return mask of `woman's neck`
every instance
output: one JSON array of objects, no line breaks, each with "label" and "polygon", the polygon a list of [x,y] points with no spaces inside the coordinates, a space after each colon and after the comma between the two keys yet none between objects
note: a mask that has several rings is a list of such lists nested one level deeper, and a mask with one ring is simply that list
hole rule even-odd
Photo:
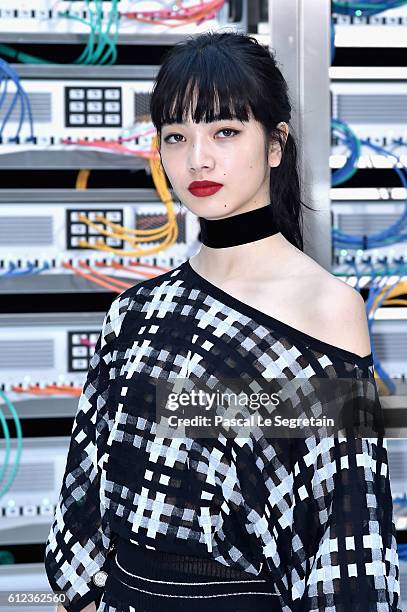
[{"label": "woman's neck", "polygon": [[197,254],[190,258],[194,269],[204,277],[220,281],[235,278],[251,278],[255,275],[263,279],[265,274],[269,276],[279,275],[283,268],[289,254],[295,247],[279,232],[263,239],[248,243],[225,248],[211,248],[203,244]]}]

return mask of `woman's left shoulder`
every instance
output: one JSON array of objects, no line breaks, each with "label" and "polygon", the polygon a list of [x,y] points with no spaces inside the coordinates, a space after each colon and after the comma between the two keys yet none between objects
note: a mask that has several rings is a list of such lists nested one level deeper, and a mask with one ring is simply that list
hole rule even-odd
[{"label": "woman's left shoulder", "polygon": [[361,294],[353,287],[326,269],[306,254],[302,253],[300,264],[297,268],[302,273],[298,276],[300,293],[306,296],[306,303],[318,328],[318,337],[329,343],[361,356],[369,354],[371,350],[370,339],[364,300]]},{"label": "woman's left shoulder", "polygon": [[365,316],[365,303],[361,294],[353,287],[333,274],[323,269],[318,278],[315,279],[315,282],[319,283],[318,300],[319,304],[323,311],[334,313],[352,319],[357,315],[363,319]]},{"label": "woman's left shoulder", "polygon": [[371,350],[369,330],[364,299],[356,289],[325,270],[314,277],[316,301],[316,311],[323,333],[331,338],[331,343],[337,345],[361,356],[369,354]]}]

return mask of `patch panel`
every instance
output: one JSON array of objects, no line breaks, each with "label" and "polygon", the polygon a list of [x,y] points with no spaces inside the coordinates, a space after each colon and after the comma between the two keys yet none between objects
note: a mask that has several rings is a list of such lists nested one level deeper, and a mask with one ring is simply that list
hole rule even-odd
[{"label": "patch panel", "polygon": [[99,335],[93,331],[76,330],[68,332],[68,359],[67,372],[86,372],[89,368],[89,363],[94,351],[95,346]]},{"label": "patch panel", "polygon": [[[347,198],[341,196],[341,189],[332,190],[337,194],[331,198],[332,226],[345,233],[356,236],[371,235],[384,230],[393,224],[399,219],[406,208],[404,189],[398,189],[399,199],[390,197],[386,190],[376,190],[372,189],[362,190],[357,189],[347,190]],[[403,256],[407,264],[407,248],[404,242],[396,243],[390,245],[368,249],[364,249],[363,258],[370,258],[373,264],[388,256],[389,263]],[[343,249],[337,247],[334,257],[338,258]],[[378,197],[368,197],[371,193],[376,191]],[[357,193],[360,191],[364,191],[364,196]],[[342,259],[346,258],[345,254]]]},{"label": "patch panel", "polygon": [[[79,246],[82,239],[93,245],[98,240],[113,248],[129,248],[129,244],[117,238],[102,235],[83,221],[81,215],[102,228],[108,229],[104,224],[98,221],[98,214],[102,214],[107,220],[129,229],[150,229],[166,223],[167,215],[165,206],[158,201],[154,190],[140,190],[98,191],[59,190],[37,193],[23,190],[15,193],[0,193],[0,270],[7,269],[10,261],[19,262],[22,267],[29,261],[36,261],[38,265],[46,261],[63,273],[70,274],[61,267],[61,262],[65,261],[105,259],[109,253]],[[196,241],[200,230],[198,218],[187,210],[178,211],[176,202],[174,207],[179,231],[177,241],[163,251],[142,258],[144,263],[153,263],[154,258],[163,266],[172,267],[187,259],[192,244]],[[146,248],[159,244],[159,242],[150,241],[141,245]]]},{"label": "patch panel", "polygon": [[[58,314],[51,315],[22,315],[8,316],[8,321],[0,318],[0,356],[1,386],[5,392],[12,392],[14,386],[26,388],[30,385],[39,385],[43,387],[50,384],[65,385],[79,387],[83,385],[88,362],[92,355],[101,326],[103,316],[98,313],[78,313]],[[77,354],[80,347],[85,347],[84,355]]]},{"label": "patch panel", "polygon": [[122,126],[122,92],[120,87],[113,87],[65,87],[65,127],[95,127],[93,126],[103,127]]},{"label": "patch panel", "polygon": [[[78,34],[89,34],[89,27],[79,20],[89,21],[90,17],[88,4],[83,0],[68,1],[62,0],[56,4],[53,0],[2,0],[0,11],[0,32],[5,32],[9,35],[13,33],[39,33],[43,35],[52,34],[55,41],[55,35]],[[119,22],[119,32],[124,35],[130,35],[139,34],[152,36],[169,32],[171,29],[167,25],[142,23],[128,15],[142,15],[142,11],[173,9],[174,2],[158,1],[120,0],[118,4]],[[215,30],[227,25],[247,31],[248,7],[248,0],[229,0],[214,14],[212,10],[205,21],[177,25],[177,36],[201,32],[211,29]],[[100,5],[102,10],[102,19],[104,24],[108,23],[111,7],[111,2],[102,1]],[[202,8],[203,0],[183,0],[182,5],[184,9]],[[77,19],[69,19],[60,15],[66,13]],[[181,18],[182,12],[175,6],[174,14],[178,13]],[[157,43],[162,44],[162,40],[157,39]]]},{"label": "patch panel", "polygon": [[[394,146],[393,141],[401,139],[407,142],[407,81],[396,82],[376,81],[332,81],[330,86],[331,96],[331,111],[333,119],[337,119],[345,123],[362,139],[369,139],[380,146],[392,146],[395,153],[403,153],[403,148]],[[339,153],[342,147],[333,145],[332,154]]]},{"label": "patch panel", "polygon": [[[94,228],[89,226],[81,220],[81,215],[92,221],[97,222],[98,215],[102,215],[108,220],[119,225],[123,225],[123,209],[117,208],[107,209],[109,208],[71,209],[66,209],[66,248],[69,250],[76,250],[80,249],[81,240],[85,240],[90,244],[94,244],[98,241],[101,241],[108,246],[123,249],[125,245],[124,241],[113,237],[107,237],[100,233]],[[106,227],[102,224],[97,224],[102,230]],[[136,226],[132,224],[132,229]]]},{"label": "patch panel", "polygon": [[362,16],[340,15],[334,14],[332,16],[335,28],[335,47],[405,47],[405,42],[407,38],[407,5],[405,5],[370,16]]},{"label": "patch panel", "polygon": [[[15,105],[6,122],[0,142],[0,153],[12,152],[23,146],[28,150],[49,149],[49,146],[72,150],[72,143],[68,147],[66,143],[84,139],[89,142],[95,140],[116,140],[129,137],[136,133],[142,133],[148,129],[155,132],[147,113],[156,67],[135,67],[121,71],[124,78],[116,78],[116,67],[90,67],[75,67],[75,72],[64,66],[56,71],[46,66],[37,67],[14,65],[30,102],[33,119],[35,140],[33,144],[28,141],[30,134],[28,122],[24,122],[19,132],[20,111],[19,104]],[[151,149],[152,133],[148,135],[136,137],[125,144],[130,148]],[[10,83],[0,111],[0,125],[8,111],[14,95],[15,87],[14,83]],[[14,140],[18,132],[17,144]],[[103,74],[104,78],[97,78]]]},{"label": "patch panel", "polygon": [[[1,522],[0,537],[0,542],[5,542],[14,534],[14,538],[10,541],[15,541],[15,529],[32,528],[34,533],[30,536],[30,542],[43,542],[43,533],[50,524],[58,497],[60,484],[62,480],[69,443],[69,438],[32,438],[28,437],[23,440],[23,451],[20,458],[20,463],[12,485],[0,499],[0,518]],[[9,476],[13,465],[12,461],[15,456],[13,451],[4,476],[6,482]],[[1,465],[4,465],[4,441],[2,440],[0,446],[0,457]],[[16,447],[16,440],[12,440],[12,448]]]}]

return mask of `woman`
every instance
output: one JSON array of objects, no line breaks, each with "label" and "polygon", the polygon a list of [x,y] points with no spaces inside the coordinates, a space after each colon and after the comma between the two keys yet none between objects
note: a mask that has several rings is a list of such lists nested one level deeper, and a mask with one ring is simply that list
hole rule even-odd
[{"label": "woman", "polygon": [[[173,270],[122,292],[113,302],[105,318],[76,415],[59,504],[47,544],[45,565],[52,588],[66,592],[65,609],[74,612],[84,609],[105,612],[254,611],[399,612],[399,571],[386,447],[381,432],[371,431],[368,437],[327,437],[305,429],[297,435],[270,435],[257,422],[244,437],[238,427],[204,428],[188,436],[173,427],[165,436],[157,425],[163,423],[159,391],[196,387],[250,393],[271,388],[286,392],[282,414],[317,416],[334,404],[348,417],[355,404],[369,414],[363,401],[373,399],[375,416],[381,417],[363,298],[302,252],[301,204],[295,142],[288,124],[292,113],[285,82],[271,54],[248,35],[234,33],[206,33],[176,45],[163,61],[151,98],[151,117],[157,130],[162,166],[181,202],[200,218],[202,247],[199,253]],[[343,386],[332,388],[339,381],[351,382],[351,397]],[[332,395],[323,395],[325,381]],[[294,393],[285,391],[294,382]]]}]

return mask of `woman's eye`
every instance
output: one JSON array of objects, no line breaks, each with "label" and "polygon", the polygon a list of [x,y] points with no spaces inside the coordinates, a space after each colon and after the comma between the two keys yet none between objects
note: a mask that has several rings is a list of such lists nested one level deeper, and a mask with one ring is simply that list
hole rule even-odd
[{"label": "woman's eye", "polygon": [[219,134],[221,132],[234,132],[232,133],[237,134],[240,132],[237,130],[232,129],[228,128],[224,128],[226,129],[220,130]]},{"label": "woman's eye", "polygon": [[[170,138],[178,136],[182,136],[179,134],[171,134],[167,136],[164,139],[164,141],[168,143]],[[169,143],[172,144],[174,143]]]},{"label": "woman's eye", "polygon": [[[167,136],[164,139],[165,142],[170,144],[174,144],[174,142],[170,142],[170,138],[182,137],[182,135],[180,134],[171,134]],[[217,132],[218,134],[223,132],[223,133],[227,132],[232,133],[235,135],[239,133],[239,130],[237,130],[229,128],[225,128],[225,129],[220,130]],[[227,139],[230,136],[226,136]],[[177,141],[175,142],[179,142],[181,141]]]}]

